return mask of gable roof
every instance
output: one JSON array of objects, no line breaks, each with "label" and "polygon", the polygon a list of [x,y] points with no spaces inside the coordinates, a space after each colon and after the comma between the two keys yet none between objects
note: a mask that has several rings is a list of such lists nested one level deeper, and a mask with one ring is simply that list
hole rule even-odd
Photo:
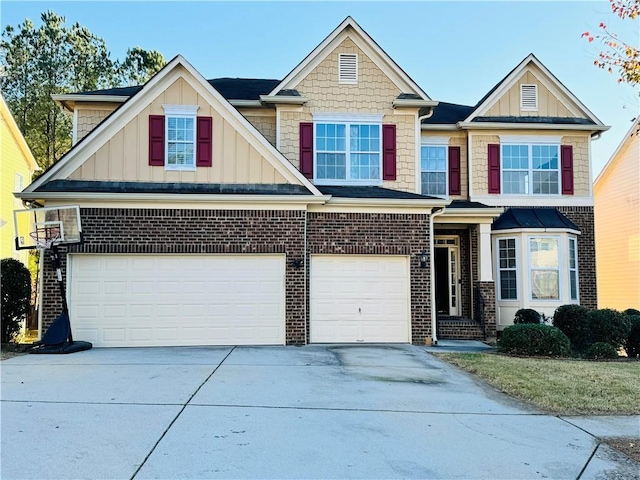
[{"label": "gable roof", "polygon": [[196,82],[192,86],[200,91],[202,95],[207,96],[214,102],[221,105],[221,114],[238,128],[242,129],[250,135],[254,141],[254,145],[280,174],[290,182],[303,184],[313,195],[321,196],[320,191],[305,177],[248,121],[205,79],[197,71],[184,57],[178,55],[169,62],[141,88],[139,92],[130,98],[78,143],[57,162],[50,167],[46,172],[24,190],[27,194],[32,193],[48,181],[66,178],[95,152],[122,127],[123,123],[134,117],[148,105],[162,88],[166,87],[178,78],[188,79],[178,71],[179,67],[184,68]]},{"label": "gable roof", "polygon": [[[396,63],[357,23],[352,17],[349,16],[335,29],[286,76],[268,95],[275,96],[282,90],[292,88],[325,58],[347,37],[351,38],[358,47],[367,52],[373,62],[387,74],[393,83],[397,85],[403,93],[412,93],[418,95],[420,99],[427,101],[433,101]],[[436,105],[437,101],[432,103]]]},{"label": "gable roof", "polygon": [[640,116],[635,119],[630,128],[625,135],[622,140],[601,171],[594,182],[594,186],[598,186],[609,174],[613,169],[614,166],[622,156],[621,154],[635,138],[636,142],[640,136]]},{"label": "gable roof", "polygon": [[0,114],[5,121],[10,132],[14,138],[20,150],[23,154],[23,157],[28,166],[31,171],[36,171],[41,169],[38,165],[25,139],[7,105],[1,94],[0,96]]},{"label": "gable roof", "polygon": [[463,122],[473,122],[476,117],[482,117],[489,109],[502,95],[505,92],[515,84],[530,64],[535,65],[547,78],[539,78],[540,82],[545,84],[548,88],[557,90],[564,94],[587,118],[593,122],[592,124],[603,127],[603,123],[559,80],[542,64],[532,52],[526,57],[486,94],[476,105],[474,110]]}]

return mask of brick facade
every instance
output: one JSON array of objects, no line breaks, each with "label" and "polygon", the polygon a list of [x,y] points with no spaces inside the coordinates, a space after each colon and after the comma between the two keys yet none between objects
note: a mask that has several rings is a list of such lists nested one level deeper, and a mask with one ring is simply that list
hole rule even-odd
[{"label": "brick facade", "polygon": [[[483,315],[483,319],[485,327],[485,330],[487,337],[496,337],[496,325],[497,321],[496,316],[496,291],[495,282],[479,281],[474,283],[474,286],[480,294],[484,302]],[[474,318],[480,321],[479,314],[474,304]]]},{"label": "brick facade", "polygon": [[341,213],[309,213],[307,227],[307,266],[310,262],[308,256],[317,254],[400,255],[408,255],[410,259],[411,317],[412,343],[424,345],[426,337],[431,335],[430,268],[420,268],[419,254],[424,250],[429,251],[429,215],[411,214]]}]

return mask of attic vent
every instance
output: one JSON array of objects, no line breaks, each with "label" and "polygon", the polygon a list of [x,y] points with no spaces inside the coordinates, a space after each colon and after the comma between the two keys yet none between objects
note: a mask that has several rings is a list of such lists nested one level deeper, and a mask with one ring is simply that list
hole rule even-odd
[{"label": "attic vent", "polygon": [[538,111],[537,94],[537,85],[533,84],[520,84],[521,94],[521,110],[526,111]]},{"label": "attic vent", "polygon": [[339,54],[339,84],[353,84],[357,83],[358,79],[358,75],[357,54]]}]

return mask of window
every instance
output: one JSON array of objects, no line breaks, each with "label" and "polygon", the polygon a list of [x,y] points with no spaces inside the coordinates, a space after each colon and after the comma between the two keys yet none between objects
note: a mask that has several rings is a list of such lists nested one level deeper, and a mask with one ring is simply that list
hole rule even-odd
[{"label": "window", "polygon": [[520,97],[521,101],[520,106],[521,111],[538,111],[537,96],[537,85],[533,84],[520,84],[520,91],[521,95]]},{"label": "window", "polygon": [[381,124],[341,122],[321,122],[315,124],[315,135],[316,161],[314,162],[316,170],[315,176],[316,180],[339,180],[344,182],[373,184],[381,182]]},{"label": "window", "polygon": [[195,157],[196,145],[196,118],[197,106],[172,106],[164,105],[165,114],[166,137],[166,157],[165,168],[175,170],[194,170],[196,167]]},{"label": "window", "polygon": [[421,193],[424,195],[443,196],[447,195],[447,146],[429,146],[423,145],[421,148]]},{"label": "window", "polygon": [[578,301],[578,286],[577,253],[577,240],[574,238],[569,238],[569,269],[570,291],[570,299]]},{"label": "window", "polygon": [[355,54],[339,54],[339,63],[338,67],[339,71],[339,84],[356,84],[358,80],[358,55],[354,53]]},{"label": "window", "polygon": [[516,238],[505,238],[498,240],[499,268],[500,300],[517,300],[517,281]]},{"label": "window", "polygon": [[532,144],[502,144],[502,191],[507,194],[559,195],[559,145]]},{"label": "window", "polygon": [[557,237],[530,237],[529,241],[530,253],[530,265],[531,297],[533,300],[540,299],[559,299],[559,265],[558,244],[559,242]]},{"label": "window", "polygon": [[[21,192],[24,188],[24,179],[23,175],[19,173],[15,173],[14,180],[14,192]],[[22,205],[22,200],[18,198],[14,198],[14,207],[19,208],[24,208]]]}]

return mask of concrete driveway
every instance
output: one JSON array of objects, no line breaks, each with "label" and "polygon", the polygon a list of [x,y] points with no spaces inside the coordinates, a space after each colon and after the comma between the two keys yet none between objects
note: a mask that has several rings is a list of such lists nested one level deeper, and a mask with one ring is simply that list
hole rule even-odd
[{"label": "concrete driveway", "polygon": [[423,347],[404,346],[310,346],[304,347],[95,349],[70,355],[26,355],[2,362],[1,473],[2,479],[39,478],[145,479],[150,478],[527,478],[596,478],[599,474],[632,476],[638,467],[597,442],[595,437],[570,421],[532,411],[428,354]]}]

